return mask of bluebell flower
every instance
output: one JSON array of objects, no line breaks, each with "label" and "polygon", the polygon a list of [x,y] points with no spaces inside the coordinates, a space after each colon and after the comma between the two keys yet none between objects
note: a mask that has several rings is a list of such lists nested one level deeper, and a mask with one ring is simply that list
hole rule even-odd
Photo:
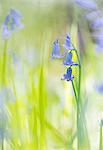
[{"label": "bluebell flower", "polygon": [[80,7],[91,10],[92,8],[92,10],[97,9],[97,7],[96,3],[92,0],[75,0],[76,4],[78,4]]},{"label": "bluebell flower", "polygon": [[12,9],[10,11],[11,18],[12,16],[12,21],[11,25],[12,31],[17,31],[23,28],[23,24],[21,22],[22,16],[20,12],[16,10]]},{"label": "bluebell flower", "polygon": [[5,24],[3,27],[3,34],[2,32],[3,39],[8,39],[9,38],[11,34],[10,30],[8,30],[8,28]]},{"label": "bluebell flower", "polygon": [[93,21],[92,26],[93,29],[99,28],[103,27],[103,18],[97,18],[97,19]]},{"label": "bluebell flower", "polygon": [[103,94],[103,83],[100,84],[96,86],[96,90],[101,94]]},{"label": "bluebell flower", "polygon": [[92,11],[86,14],[85,16],[88,21],[92,21],[99,17],[101,17],[101,12],[98,10],[94,11],[96,10]]},{"label": "bluebell flower", "polygon": [[71,66],[77,66],[78,64],[72,61],[72,52],[68,52],[70,53],[67,53],[66,58],[63,62],[64,65]]},{"label": "bluebell flower", "polygon": [[[103,43],[98,44],[100,45],[96,44],[95,51],[98,52],[103,52]],[[103,41],[102,40],[102,42],[103,42]]]},{"label": "bluebell flower", "polygon": [[72,45],[70,36],[67,34],[66,37],[65,44],[63,45],[63,49],[64,48],[68,50],[74,50],[74,47]]},{"label": "bluebell flower", "polygon": [[96,48],[95,48],[97,52],[99,52],[103,51],[103,32],[96,32],[92,34],[92,36],[95,40],[96,44]]},{"label": "bluebell flower", "polygon": [[72,68],[70,66],[68,69],[67,67],[66,75],[65,73],[61,79],[62,80],[72,81],[74,77],[74,75],[72,73]]},{"label": "bluebell flower", "polygon": [[60,53],[60,46],[58,40],[56,40],[55,42],[54,40],[52,51],[52,56],[51,54],[52,59],[57,58],[62,58],[63,57]]},{"label": "bluebell flower", "polygon": [[3,33],[2,34],[4,39],[8,39],[11,35],[13,32],[17,32],[19,30],[23,28],[23,24],[21,23],[21,19],[22,17],[18,11],[13,9],[11,9],[9,13],[5,18],[3,25]]},{"label": "bluebell flower", "polygon": [[18,18],[23,18],[22,14],[17,10],[13,9],[10,9],[10,13],[13,17]]}]

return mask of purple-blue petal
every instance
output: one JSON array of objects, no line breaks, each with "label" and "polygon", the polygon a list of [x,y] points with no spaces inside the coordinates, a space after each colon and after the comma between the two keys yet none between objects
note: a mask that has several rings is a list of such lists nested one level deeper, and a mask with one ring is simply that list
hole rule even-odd
[{"label": "purple-blue petal", "polygon": [[76,4],[78,4],[80,7],[91,10],[92,9],[97,9],[97,7],[96,3],[92,0],[75,0]]},{"label": "purple-blue petal", "polygon": [[70,47],[71,43],[70,36],[68,34],[66,37],[65,45]]},{"label": "purple-blue petal", "polygon": [[64,65],[71,66],[77,66],[78,64],[72,61],[72,52],[68,52],[70,53],[67,53],[66,58],[63,62]]},{"label": "purple-blue petal", "polygon": [[103,94],[103,83],[100,84],[96,86],[96,90],[101,94]]},{"label": "purple-blue petal", "polygon": [[11,9],[10,12],[5,18],[3,26],[3,38],[5,38],[5,39],[11,36],[8,36],[13,33],[11,32],[15,32],[23,28],[23,24],[21,22],[21,14],[17,11],[13,9]]},{"label": "purple-blue petal", "polygon": [[22,14],[17,10],[14,9],[10,9],[10,15],[16,18],[20,18],[19,19],[23,18]]},{"label": "purple-blue petal", "polygon": [[72,81],[74,77],[74,75],[72,75],[72,68],[70,66],[68,69],[67,67],[66,75],[65,73],[61,79],[63,80]]},{"label": "purple-blue petal", "polygon": [[93,10],[95,11],[90,12],[87,14],[85,16],[87,20],[91,21],[99,17],[101,17],[101,12],[96,10],[97,11]]},{"label": "purple-blue petal", "polygon": [[93,38],[95,39],[96,43],[96,51],[101,52],[99,51],[103,51],[103,32],[98,32],[93,34]]},{"label": "purple-blue petal", "polygon": [[69,35],[67,33],[66,37],[65,44],[63,44],[63,48],[64,48],[68,50],[73,50],[74,48],[71,43],[71,40]]},{"label": "purple-blue petal", "polygon": [[10,37],[11,33],[8,29],[7,26],[6,27],[4,24],[3,29],[2,35],[3,39],[8,39]]},{"label": "purple-blue petal", "polygon": [[50,57],[55,58],[62,58],[62,55],[60,53],[60,47],[57,39],[55,42],[54,40],[52,51],[52,56]]},{"label": "purple-blue petal", "polygon": [[97,18],[92,24],[92,28],[94,29],[98,28],[103,27],[103,18]]}]

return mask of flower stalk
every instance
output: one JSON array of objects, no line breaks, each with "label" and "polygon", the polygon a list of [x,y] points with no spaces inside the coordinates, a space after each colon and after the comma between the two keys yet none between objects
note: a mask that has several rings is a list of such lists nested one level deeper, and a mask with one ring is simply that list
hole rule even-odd
[{"label": "flower stalk", "polygon": [[[63,80],[70,81],[71,81],[73,90],[74,92],[74,94],[76,102],[77,110],[76,115],[77,113],[77,120],[76,118],[77,124],[77,150],[83,150],[83,149],[85,145],[86,150],[88,149],[88,150],[90,149],[87,130],[86,125],[85,115],[83,111],[82,110],[81,93],[81,64],[78,52],[77,50],[72,43],[71,40],[70,36],[67,33],[66,37],[65,42],[62,47],[66,50],[66,56],[64,56],[63,65],[66,66],[66,72],[61,79]],[[55,41],[53,46],[52,53],[53,59],[55,55],[55,58],[60,58],[61,55],[63,59],[63,55],[60,52],[59,43],[58,39],[56,44]],[[72,73],[72,68],[74,67],[78,67],[78,73],[79,71],[77,86],[75,86],[75,82],[74,77],[75,77]],[[77,59],[78,62],[76,62],[72,61],[73,50],[75,52]]]}]

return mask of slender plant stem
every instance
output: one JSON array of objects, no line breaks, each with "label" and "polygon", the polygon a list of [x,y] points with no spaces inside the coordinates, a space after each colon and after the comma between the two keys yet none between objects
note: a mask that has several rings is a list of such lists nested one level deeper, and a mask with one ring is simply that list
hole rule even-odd
[{"label": "slender plant stem", "polygon": [[[84,113],[82,109],[81,96],[80,92],[81,94],[81,64],[80,57],[79,57],[77,49],[73,46],[74,48],[74,50],[76,54],[78,61],[79,69],[79,73],[78,86],[77,91],[78,91],[76,100],[77,102],[77,126],[78,140],[78,150],[79,150],[80,146],[80,142],[82,142],[80,140],[82,139],[79,139],[79,132],[80,128],[79,130],[80,126],[81,124],[82,126],[82,130],[84,131],[81,131],[85,133],[83,134],[85,134],[87,139],[86,139],[88,143],[88,150],[90,149],[89,141],[88,136],[88,134],[86,126],[86,122]],[[75,88],[74,86],[73,90]],[[75,90],[74,93],[75,95]]]},{"label": "slender plant stem", "polygon": [[72,85],[75,97],[76,101],[77,106],[78,104],[78,98],[76,92],[76,91],[73,80],[72,81]]},{"label": "slender plant stem", "polygon": [[78,150],[79,150],[79,115],[80,109],[79,111],[79,107],[78,103],[79,105],[78,101],[78,97],[76,93],[76,91],[73,80],[72,81],[72,85],[74,93],[77,106],[77,131],[78,143]]},{"label": "slender plant stem", "polygon": [[80,96],[81,84],[81,64],[79,56],[77,50],[75,50],[77,57],[79,65],[79,76],[78,89],[78,100],[80,100]]}]

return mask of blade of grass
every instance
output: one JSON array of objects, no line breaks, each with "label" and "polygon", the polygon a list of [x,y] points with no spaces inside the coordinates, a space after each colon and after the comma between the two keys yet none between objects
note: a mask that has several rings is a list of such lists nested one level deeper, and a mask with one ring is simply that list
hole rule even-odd
[{"label": "blade of grass", "polygon": [[44,100],[45,102],[44,95],[44,86],[43,88],[44,84],[44,80],[43,69],[43,63],[42,63],[40,71],[39,84],[39,106],[40,120],[40,150],[45,150],[45,120],[44,122],[45,118],[45,113],[44,108],[45,110],[44,105]]},{"label": "blade of grass", "polygon": [[35,99],[34,101],[35,96],[35,92],[33,80],[32,81],[32,93],[33,107],[34,105],[33,110],[34,117],[33,121],[33,125],[34,139],[34,146],[35,150],[38,150],[38,127],[37,114],[35,107]]},{"label": "blade of grass", "polygon": [[100,127],[100,135],[99,146],[99,150],[103,150],[102,139],[103,134],[102,131],[102,122],[101,120]]}]

